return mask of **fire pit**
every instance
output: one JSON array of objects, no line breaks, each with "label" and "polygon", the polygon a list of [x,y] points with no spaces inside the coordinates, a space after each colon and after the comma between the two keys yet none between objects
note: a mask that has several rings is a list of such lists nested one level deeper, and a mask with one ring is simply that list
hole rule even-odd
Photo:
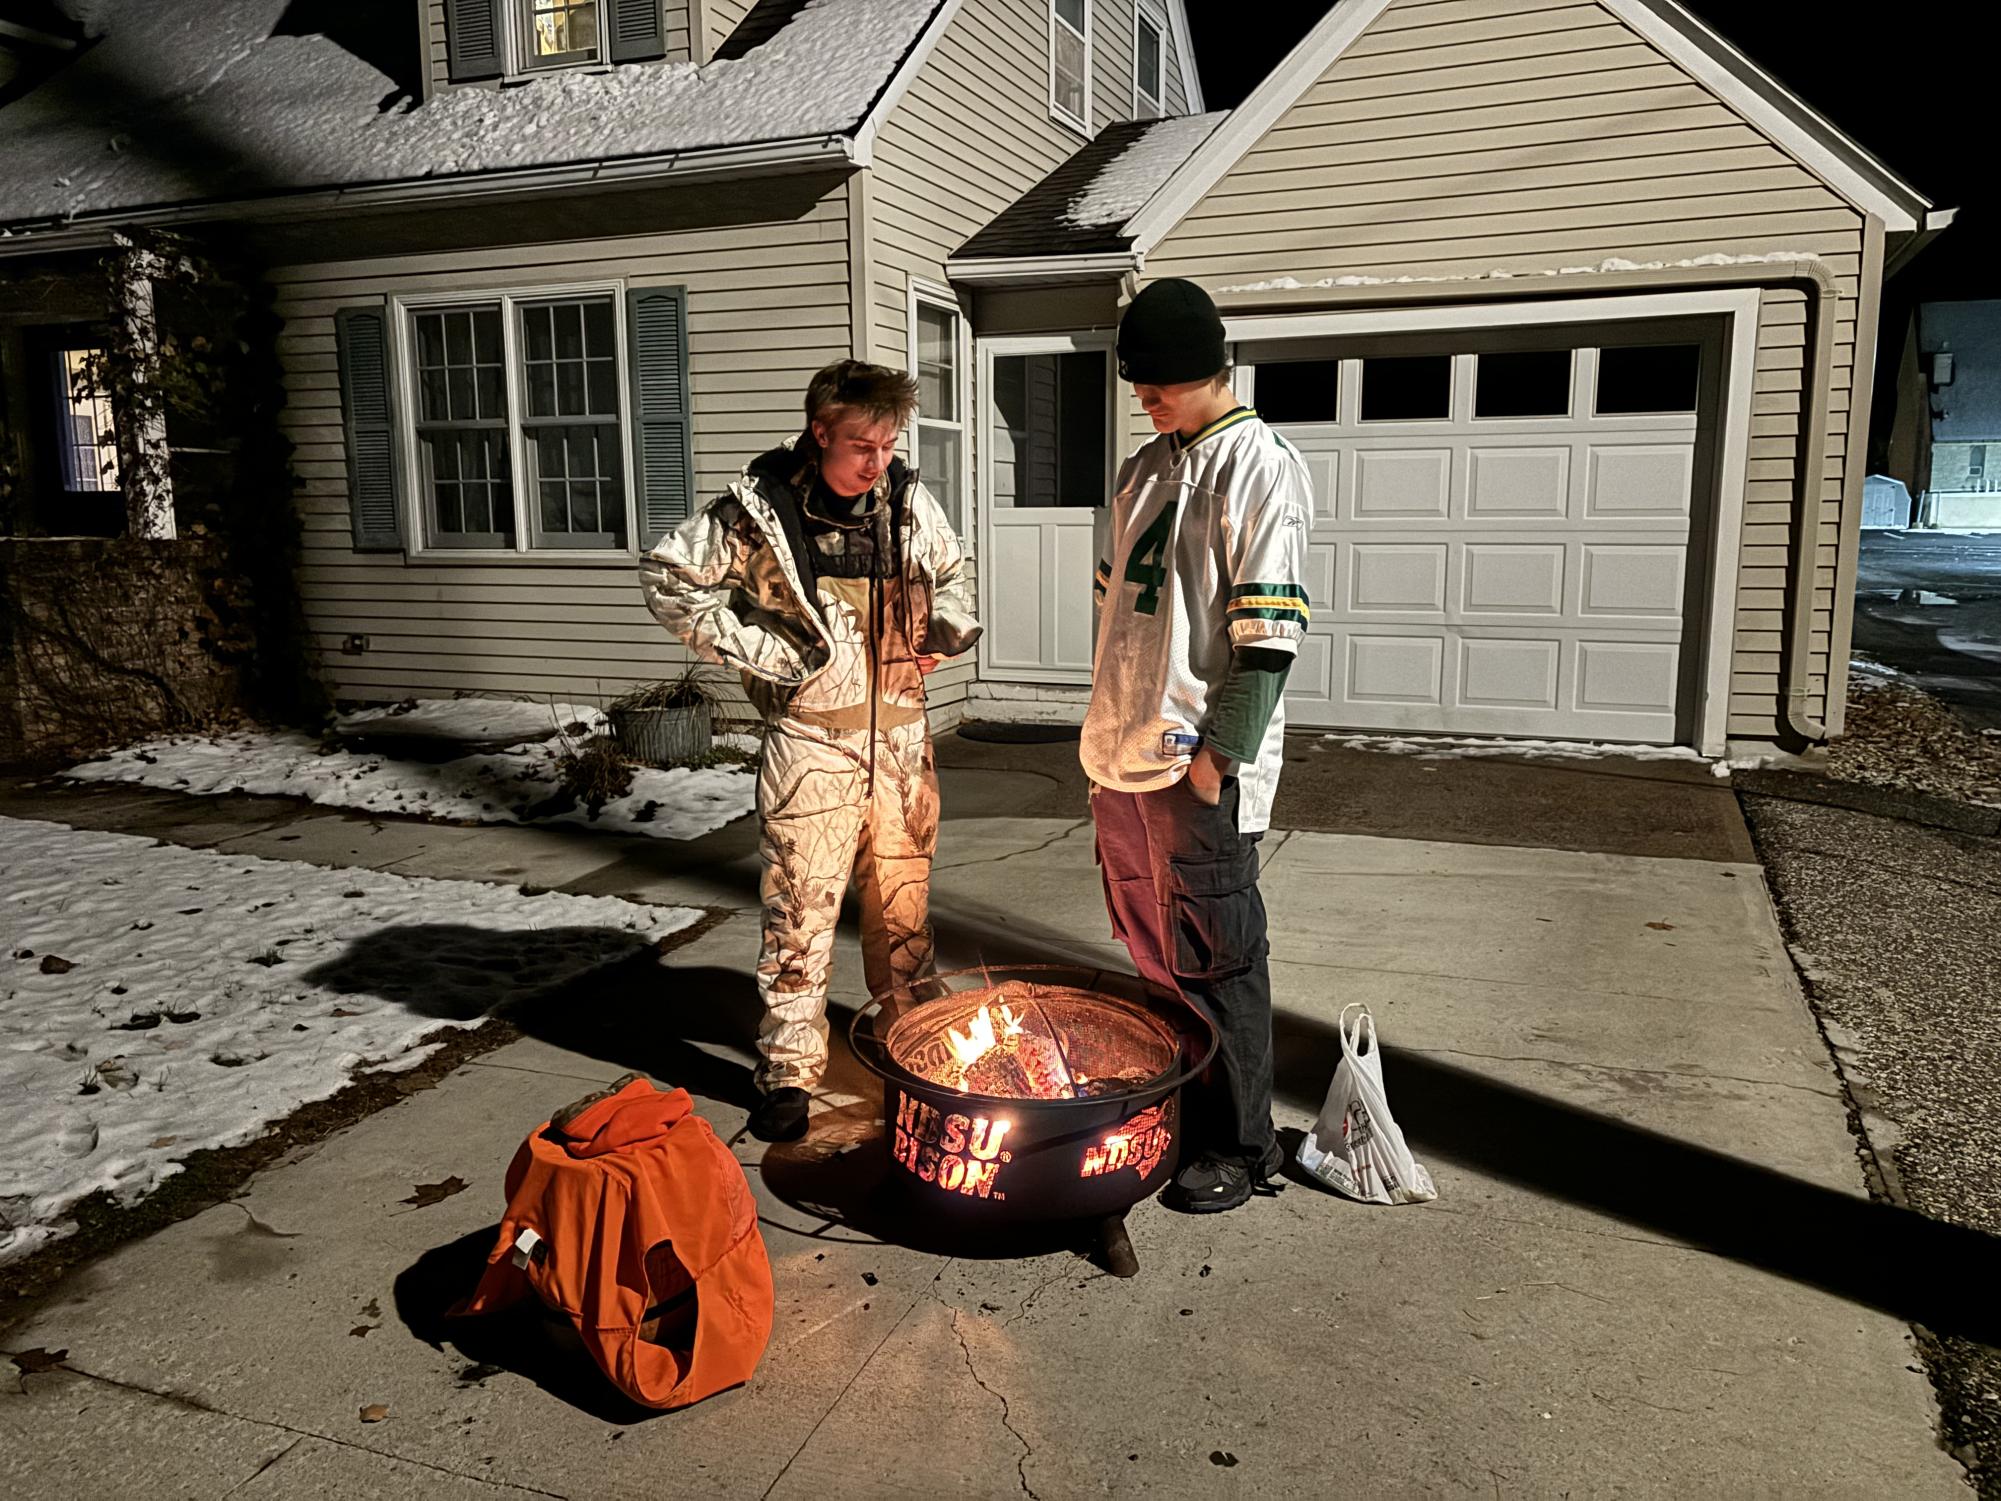
[{"label": "fire pit", "polygon": [[1206,1064],[1218,1045],[1214,1026],[1182,998],[1117,972],[1053,965],[997,967],[938,976],[872,1004],[858,1013],[851,1032],[856,1053],[884,1082],[884,1131],[893,1169],[922,1211],[994,1222],[1045,1219],[1089,1221],[1096,1225],[1101,1257],[1124,1276],[1137,1268],[1122,1226],[1125,1210],[1161,1187],[1175,1169],[1180,1139],[1179,1091]]}]

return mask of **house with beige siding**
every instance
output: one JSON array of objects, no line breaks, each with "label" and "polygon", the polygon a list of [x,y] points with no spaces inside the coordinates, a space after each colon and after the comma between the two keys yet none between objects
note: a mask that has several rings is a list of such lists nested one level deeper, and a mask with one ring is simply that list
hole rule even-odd
[{"label": "house with beige siding", "polygon": [[[279,0],[216,5],[216,58],[184,79],[158,59],[163,40],[109,30],[65,70],[0,112],[1,255],[75,257],[147,226],[254,246],[277,318],[303,541],[297,584],[326,682],[349,699],[474,693],[596,699],[675,670],[681,654],[642,609],[632,565],[651,540],[798,422],[797,398],[814,369],[851,354],[913,369],[924,394],[911,455],[968,540],[988,630],[977,654],[932,679],[936,716],[1076,718],[1088,693],[1094,532],[1119,458],[1145,434],[1110,353],[1120,308],[1152,278],[1191,277],[1225,308],[1240,392],[1305,453],[1315,476],[1313,631],[1288,690],[1298,726],[1691,745],[1714,755],[1734,740],[1816,741],[1840,730],[1875,316],[1884,262],[1938,227],[1931,205],[1669,0],[1341,0],[1238,109],[1206,114],[1179,0],[412,0],[413,99],[333,38],[275,36]],[[188,122],[200,150],[107,150],[149,114]]]}]

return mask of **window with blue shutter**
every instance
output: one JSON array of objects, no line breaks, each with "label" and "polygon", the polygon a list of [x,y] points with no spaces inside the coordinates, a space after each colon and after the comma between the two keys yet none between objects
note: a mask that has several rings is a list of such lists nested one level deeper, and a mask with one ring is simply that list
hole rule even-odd
[{"label": "window with blue shutter", "polygon": [[350,308],[336,314],[336,338],[346,447],[353,543],[356,550],[401,550],[402,540],[395,482],[386,313],[382,308]]},{"label": "window with blue shutter", "polygon": [[637,288],[628,291],[628,334],[640,461],[639,510],[641,548],[649,548],[691,514],[693,484],[685,288]]},{"label": "window with blue shutter", "polygon": [[449,76],[455,83],[499,77],[505,72],[503,25],[499,7],[505,0],[446,0],[446,22]]}]

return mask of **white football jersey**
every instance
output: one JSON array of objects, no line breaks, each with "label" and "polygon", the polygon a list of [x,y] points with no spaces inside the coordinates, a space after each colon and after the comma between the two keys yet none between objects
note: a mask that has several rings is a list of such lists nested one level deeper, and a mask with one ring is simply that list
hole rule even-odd
[{"label": "white football jersey", "polygon": [[[1185,775],[1237,646],[1297,652],[1309,619],[1306,578],[1311,481],[1301,456],[1249,408],[1238,407],[1184,442],[1177,433],[1156,436],[1126,460],[1119,473],[1095,582],[1098,616],[1091,702],[1082,734],[1080,758],[1089,777],[1102,787],[1137,792],[1166,788]],[[1274,712],[1255,762],[1239,766],[1241,833],[1266,830],[1282,763],[1283,703]]]}]

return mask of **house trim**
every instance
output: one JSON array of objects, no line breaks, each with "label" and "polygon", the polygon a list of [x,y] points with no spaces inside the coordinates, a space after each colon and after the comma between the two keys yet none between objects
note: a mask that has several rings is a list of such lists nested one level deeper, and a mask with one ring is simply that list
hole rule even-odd
[{"label": "house trim", "polygon": [[864,361],[872,360],[872,292],[875,266],[874,237],[873,168],[863,167],[852,175],[846,184],[847,205],[850,332],[851,358]]},{"label": "house trim", "polygon": [[1184,0],[1166,0],[1166,8],[1179,66],[1181,70],[1188,115],[1207,113],[1201,89]]},{"label": "house trim", "polygon": [[[976,510],[973,490],[974,400],[972,319],[952,288],[913,274],[908,277],[906,300],[906,371],[913,380],[919,379],[919,308],[924,302],[951,312],[957,321],[954,350],[957,414],[954,420],[960,434],[960,458],[957,477],[960,515],[950,518],[963,543],[966,539],[968,522]],[[920,455],[914,431],[909,458],[914,466]],[[915,430],[926,420],[920,410],[912,425]]]},{"label": "house trim", "polygon": [[1761,294],[1749,288],[1454,306],[1403,307],[1226,316],[1226,336],[1233,346],[1260,340],[1602,322],[1717,315],[1727,319],[1726,346],[1730,352],[1717,415],[1717,483],[1709,521],[1713,542],[1706,621],[1692,624],[1703,649],[1702,701],[1695,716],[1696,749],[1709,757],[1726,753],[1740,553],[1746,490]]},{"label": "house trim", "polygon": [[1083,115],[1079,118],[1060,106],[1056,96],[1056,30],[1059,23],[1056,0],[1042,0],[1047,13],[1048,77],[1048,113],[1053,121],[1080,134],[1087,142],[1092,138],[1093,95],[1095,91],[1094,60],[1094,0],[1082,0],[1084,10],[1082,36],[1084,47],[1082,74]]},{"label": "house trim", "polygon": [[[1876,374],[1876,355],[1880,329],[1886,234],[1882,222],[1872,216],[1864,226],[1860,280],[1861,294],[1857,305],[1844,472],[1842,478],[1843,507],[1834,588],[1835,600],[1854,600],[1857,583],[1863,495],[1867,476],[1868,444],[1856,438],[1869,432]],[[1854,611],[1835,608],[1830,635],[1825,724],[1830,738],[1844,733],[1850,656],[1853,642]]]},{"label": "house trim", "polygon": [[[1929,202],[1867,152],[1670,0],[1599,0],[1610,11],[1860,211],[1880,218],[1893,233],[1921,229]],[[1349,0],[1327,14],[1128,223],[1127,230],[1139,254],[1149,253],[1385,11],[1391,0]],[[1715,48],[1741,66],[1732,68]]]},{"label": "house trim", "polygon": [[952,281],[987,286],[1052,285],[1065,281],[1111,280],[1140,269],[1141,259],[1130,250],[1087,255],[1061,255],[952,259],[945,262],[946,272]]},{"label": "house trim", "polygon": [[916,40],[851,135],[853,145],[852,160],[858,165],[871,165],[874,145],[883,124],[908,92],[961,9],[964,0],[943,0],[937,10],[925,24]]},{"label": "house trim", "polygon": [[[1170,44],[1171,26],[1164,23],[1164,18],[1149,8],[1148,0],[1134,0],[1130,44],[1133,63],[1130,115],[1134,120],[1167,118],[1168,114],[1167,103],[1167,49]],[[1141,92],[1140,84],[1139,49],[1139,29],[1143,22],[1155,30],[1157,41],[1158,94],[1150,98]],[[1153,113],[1149,116],[1140,114],[1142,103],[1151,106]]]}]

